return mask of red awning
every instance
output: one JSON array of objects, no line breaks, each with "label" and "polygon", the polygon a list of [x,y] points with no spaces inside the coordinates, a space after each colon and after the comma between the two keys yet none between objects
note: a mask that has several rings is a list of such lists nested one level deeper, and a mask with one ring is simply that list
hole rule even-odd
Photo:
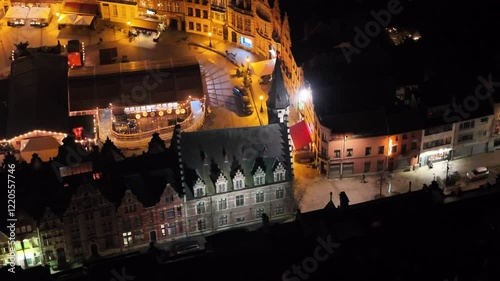
[{"label": "red awning", "polygon": [[290,133],[292,140],[294,148],[297,149],[301,148],[307,145],[312,142],[308,127],[305,121],[303,120],[295,124],[290,127]]},{"label": "red awning", "polygon": [[70,67],[75,66],[82,66],[81,56],[80,52],[71,52],[73,53],[68,53],[68,64]]}]

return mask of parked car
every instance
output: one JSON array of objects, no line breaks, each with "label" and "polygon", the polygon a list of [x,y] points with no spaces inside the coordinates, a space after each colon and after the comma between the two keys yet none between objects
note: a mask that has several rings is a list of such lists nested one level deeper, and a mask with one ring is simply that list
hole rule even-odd
[{"label": "parked car", "polygon": [[170,247],[170,252],[174,255],[178,255],[201,250],[201,248],[198,242],[196,241],[183,241],[175,243]]},{"label": "parked car", "polygon": [[237,86],[233,87],[233,94],[238,97],[241,98],[244,96],[248,96],[248,94],[247,90],[240,86]]},{"label": "parked car", "polygon": [[485,167],[477,167],[471,171],[467,172],[467,178],[472,181],[488,178],[489,174],[489,170]]},{"label": "parked car", "polygon": [[247,96],[243,96],[241,99],[241,103],[242,109],[245,114],[249,115],[253,114],[254,110],[254,108],[251,102],[249,97]]}]

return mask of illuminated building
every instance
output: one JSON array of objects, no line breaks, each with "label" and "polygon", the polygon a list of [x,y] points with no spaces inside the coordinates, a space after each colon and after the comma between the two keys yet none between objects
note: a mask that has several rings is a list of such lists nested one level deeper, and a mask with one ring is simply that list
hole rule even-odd
[{"label": "illuminated building", "polygon": [[201,72],[198,61],[194,56],[164,61],[141,61],[102,66],[95,66],[69,70],[69,116],[93,116],[99,126],[98,137],[104,142],[108,136],[119,148],[142,147],[146,146],[152,134],[157,131],[163,139],[170,139],[175,123],[182,123],[184,127],[197,128],[203,124],[204,118],[202,107],[205,101]]}]

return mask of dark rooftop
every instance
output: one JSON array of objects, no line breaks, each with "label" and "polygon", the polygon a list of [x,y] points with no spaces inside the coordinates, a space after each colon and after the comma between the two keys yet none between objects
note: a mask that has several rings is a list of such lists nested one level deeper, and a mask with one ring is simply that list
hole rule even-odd
[{"label": "dark rooftop", "polygon": [[33,53],[31,56],[23,57],[12,62],[11,71],[9,97],[7,105],[8,109],[7,137],[10,138],[36,129],[60,132],[64,133],[68,132],[68,111],[67,88],[67,74],[68,68],[67,59],[65,56],[46,53]]},{"label": "dark rooftop", "polygon": [[[183,101],[188,100],[190,95],[193,98],[203,98],[202,78],[199,64],[195,56],[186,58],[179,58],[162,61],[144,61],[98,66],[93,66],[71,69],[69,75],[70,111],[77,111],[108,107],[109,103],[118,106],[131,106]],[[143,86],[146,80],[147,85]]]},{"label": "dark rooftop", "polygon": [[[246,186],[253,186],[252,173],[258,164],[266,173],[266,182],[273,178],[272,172],[278,163],[282,163],[286,170],[291,161],[286,153],[287,144],[284,138],[287,134],[281,124],[272,124],[264,126],[207,130],[193,132],[181,132],[181,155],[185,172],[185,182],[190,190],[199,176],[207,186],[207,195],[215,192],[214,182],[221,173],[227,178],[231,178],[239,169],[246,178]],[[228,186],[233,187],[230,180]]]}]

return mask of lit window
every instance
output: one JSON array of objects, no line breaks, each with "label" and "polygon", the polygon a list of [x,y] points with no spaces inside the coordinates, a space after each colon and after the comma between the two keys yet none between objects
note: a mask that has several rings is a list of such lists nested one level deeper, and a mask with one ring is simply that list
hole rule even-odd
[{"label": "lit window", "polygon": [[132,243],[132,233],[130,232],[124,232],[126,233],[122,233],[123,239],[123,243],[126,247],[127,246],[131,243]]}]

